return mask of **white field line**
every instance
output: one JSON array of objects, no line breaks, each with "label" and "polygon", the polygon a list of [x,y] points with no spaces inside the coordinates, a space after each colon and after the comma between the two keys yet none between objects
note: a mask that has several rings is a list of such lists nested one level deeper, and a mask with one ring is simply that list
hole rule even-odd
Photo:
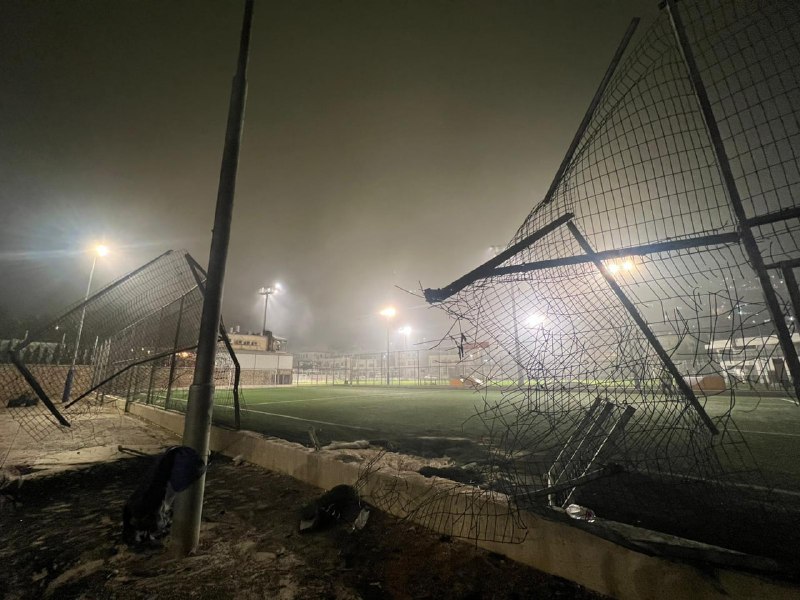
[{"label": "white field line", "polygon": [[342,396],[334,396],[313,398],[315,397],[291,400],[256,402],[250,402],[245,399],[245,403],[249,406],[255,406],[292,403],[320,401],[354,399],[368,399],[378,397],[382,398],[387,397],[404,397],[408,394],[400,393],[387,393],[385,394],[369,394]]},{"label": "white field line", "polygon": [[[348,428],[366,431],[376,432],[380,430],[371,428],[351,425],[325,421],[303,418],[261,411],[259,410],[239,409],[244,412],[249,412],[276,417],[305,422],[333,426]],[[228,409],[233,407],[224,407]]]},{"label": "white field line", "polygon": [[778,488],[773,488],[766,486],[751,484],[730,482],[712,481],[698,477],[685,475],[675,474],[676,477],[708,483],[714,483],[733,487],[744,488],[762,491],[773,492],[781,494],[800,497],[800,492]]},{"label": "white field line", "polygon": [[[263,406],[269,404],[293,404],[296,402],[311,402],[327,400],[354,400],[360,398],[367,400],[377,397],[384,398],[395,398],[407,396],[409,394],[399,393],[393,394],[374,394],[366,395],[362,394],[353,396],[325,396],[321,398],[301,398],[297,400],[268,400],[265,402],[248,402],[246,397],[243,403],[248,406]],[[173,400],[180,400],[186,403],[186,398],[173,398]],[[154,397],[166,399],[166,396],[160,394]],[[225,406],[221,404],[216,404],[213,406]],[[242,410],[247,410],[243,408]]]},{"label": "white field line", "polygon": [[799,404],[797,402],[791,399],[785,398],[774,398],[772,399],[778,400],[789,403],[796,406]]},{"label": "white field line", "polygon": [[[793,405],[798,406],[797,402],[789,398],[775,397],[760,397],[740,396],[736,396],[736,408],[739,408],[741,403],[747,400],[753,400],[755,404],[771,400],[774,400],[789,403]],[[728,401],[725,399],[718,399],[724,404]]]},{"label": "white field line", "polygon": [[368,401],[371,398],[395,398],[408,397],[409,393],[402,392],[398,393],[376,394],[358,394],[351,396],[324,396],[320,398],[301,398],[298,400],[278,400],[262,402],[248,402],[245,396],[245,403],[248,406],[261,406],[265,404],[292,404],[295,402],[313,402],[316,400],[353,400],[359,398],[363,398]]},{"label": "white field line", "polygon": [[[318,420],[304,418],[267,412],[264,411],[241,408],[240,412],[248,412],[277,417],[293,420],[326,425],[355,429],[366,431],[378,432],[379,430],[372,428]],[[222,405],[215,405],[214,408],[222,408],[232,410],[234,410],[234,407]]]},{"label": "white field line", "polygon": [[748,433],[764,435],[780,436],[791,437],[800,437],[800,434],[794,433],[771,432],[767,431],[749,430],[741,429],[740,432],[744,433]]}]

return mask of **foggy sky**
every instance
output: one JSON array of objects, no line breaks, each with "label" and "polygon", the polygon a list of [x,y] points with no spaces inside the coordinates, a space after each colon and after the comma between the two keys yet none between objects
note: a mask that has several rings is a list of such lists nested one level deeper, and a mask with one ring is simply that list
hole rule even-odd
[{"label": "foggy sky", "polygon": [[[488,258],[487,246],[506,243],[545,191],[631,17],[644,16],[641,33],[658,10],[654,1],[414,1],[256,0],[249,74],[249,87],[223,307],[226,323],[260,330],[263,307],[257,288],[280,280],[287,292],[270,300],[270,328],[290,339],[292,349],[378,350],[385,342],[385,328],[376,311],[390,302],[399,308],[396,324],[414,326],[412,341],[441,336],[447,323],[437,311],[396,288],[442,287]],[[189,250],[202,265],[207,262],[231,81],[235,66],[243,3],[219,1],[4,1],[0,9],[0,305],[17,314],[56,313],[82,296],[92,259],[83,250],[95,240],[106,239],[114,253],[98,264],[95,288],[171,248]]]}]

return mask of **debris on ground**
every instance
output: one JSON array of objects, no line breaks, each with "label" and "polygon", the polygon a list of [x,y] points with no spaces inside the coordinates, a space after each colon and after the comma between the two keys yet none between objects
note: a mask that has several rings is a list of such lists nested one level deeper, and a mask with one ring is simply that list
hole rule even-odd
[{"label": "debris on ground", "polygon": [[173,558],[163,549],[133,550],[121,541],[120,521],[124,500],[150,466],[152,458],[127,457],[85,468],[27,480],[21,489],[21,506],[12,513],[0,513],[1,549],[0,589],[8,600],[38,600],[45,597],[131,600],[145,598],[216,600],[227,598],[315,598],[376,600],[391,599],[535,598],[596,599],[600,597],[576,585],[507,560],[499,560],[469,544],[443,541],[423,528],[371,509],[368,526],[356,531],[341,526],[315,532],[312,538],[297,534],[297,508],[322,498],[319,490],[284,475],[266,471],[246,463],[236,466],[222,456],[208,472],[199,548],[194,556]]},{"label": "debris on ground", "polygon": [[481,472],[475,469],[462,467],[452,466],[439,467],[431,466],[424,466],[417,471],[426,478],[437,477],[447,479],[460,483],[469,484],[481,484],[485,482],[485,477]]},{"label": "debris on ground", "polygon": [[324,529],[342,522],[352,524],[358,519],[362,510],[362,505],[358,493],[351,485],[338,485],[323,494],[317,499],[303,507],[301,511],[299,529],[301,533]]},{"label": "debris on ground", "polygon": [[314,451],[319,451],[321,447],[315,428],[312,425],[308,430],[308,434],[311,442],[311,446],[316,450]]},{"label": "debris on ground", "polygon": [[370,442],[366,440],[357,440],[352,442],[340,441],[333,441],[325,446],[322,449],[329,450],[354,449],[364,449],[369,448]]}]

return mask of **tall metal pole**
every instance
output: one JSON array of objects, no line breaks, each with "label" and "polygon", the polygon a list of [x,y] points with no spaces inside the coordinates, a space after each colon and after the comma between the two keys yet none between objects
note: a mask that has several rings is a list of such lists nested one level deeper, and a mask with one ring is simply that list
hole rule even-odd
[{"label": "tall metal pole", "polygon": [[759,280],[766,303],[774,323],[785,361],[792,377],[796,400],[800,403],[800,359],[792,341],[790,333],[776,293],[772,285],[759,248],[754,236],[743,205],[709,98],[691,47],[679,12],[674,0],[667,0],[666,4],[674,35],[685,64],[710,140],[723,183],[725,187],[735,216],[738,222],[741,240],[747,256]]},{"label": "tall metal pole", "polygon": [[261,328],[261,335],[267,335],[267,309],[269,306],[269,292],[264,292],[264,322]]},{"label": "tall metal pole", "polygon": [[[199,335],[197,355],[193,381],[189,393],[183,440],[183,444],[193,448],[205,462],[209,452],[209,440],[213,408],[215,355],[220,322],[223,286],[229,241],[247,87],[246,76],[254,0],[246,0],[236,74],[233,79],[225,143],[221,167],[214,224],[209,259],[209,265]],[[205,481],[205,474],[187,489],[176,496],[172,544],[172,553],[182,556],[194,551],[198,545]]]},{"label": "tall metal pole", "polygon": [[75,346],[70,367],[68,371],[62,396],[62,402],[67,402],[70,396],[74,375],[74,371],[79,351],[79,346],[85,319],[87,302],[90,294],[93,278],[97,260],[97,254],[95,254],[93,260],[83,304],[76,336]]}]

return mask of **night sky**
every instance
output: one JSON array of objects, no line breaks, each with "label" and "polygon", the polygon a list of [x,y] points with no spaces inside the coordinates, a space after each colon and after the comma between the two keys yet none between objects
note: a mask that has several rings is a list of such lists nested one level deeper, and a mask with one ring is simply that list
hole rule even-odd
[{"label": "night sky", "polygon": [[[658,11],[655,0],[505,1],[257,0],[251,49],[249,87],[223,307],[226,323],[260,330],[263,307],[257,288],[280,280],[287,292],[270,300],[271,328],[290,339],[292,349],[372,350],[381,348],[386,331],[377,310],[392,302],[398,309],[397,325],[414,326],[411,342],[440,337],[447,324],[441,313],[396,288],[441,287],[488,258],[487,246],[506,243],[545,191],[631,17],[643,16],[640,34]],[[202,264],[207,262],[231,83],[244,3],[195,1],[2,1],[0,14],[0,305],[14,315],[57,312],[82,297],[92,259],[85,251],[94,241],[106,240],[114,254],[98,263],[97,287],[171,248],[189,250]]]}]

